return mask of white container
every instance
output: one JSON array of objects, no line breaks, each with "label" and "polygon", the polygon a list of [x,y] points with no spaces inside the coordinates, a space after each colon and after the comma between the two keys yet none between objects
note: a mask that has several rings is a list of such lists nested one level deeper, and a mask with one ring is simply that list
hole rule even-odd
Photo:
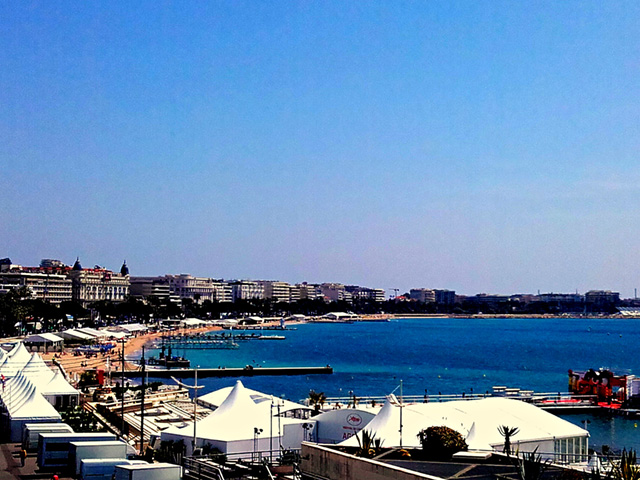
[{"label": "white container", "polygon": [[37,465],[41,468],[46,469],[52,468],[65,469],[68,467],[69,445],[72,442],[87,441],[111,441],[116,440],[116,435],[105,433],[40,433],[38,443]]},{"label": "white container", "polygon": [[112,480],[115,470],[116,465],[126,465],[147,464],[147,462],[140,460],[135,460],[102,458],[100,459],[85,459],[81,461],[79,480]]},{"label": "white container", "polygon": [[72,429],[69,425],[62,423],[28,423],[23,426],[22,446],[25,450],[30,451],[37,450],[39,434],[42,433],[74,433]]},{"label": "white container", "polygon": [[182,468],[177,465],[166,463],[154,463],[156,464],[138,465],[119,465],[115,467],[115,480],[180,480],[181,478]]},{"label": "white container", "polygon": [[82,460],[87,459],[114,458],[127,459],[127,445],[124,441],[114,440],[116,441],[90,441],[70,442],[69,447],[69,464],[71,473],[76,476],[80,474]]}]

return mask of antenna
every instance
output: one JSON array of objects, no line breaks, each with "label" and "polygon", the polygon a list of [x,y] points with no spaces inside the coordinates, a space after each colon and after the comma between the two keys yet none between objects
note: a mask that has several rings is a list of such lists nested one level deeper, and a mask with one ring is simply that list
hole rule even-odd
[{"label": "antenna", "polygon": [[390,298],[396,299],[394,298],[397,298],[398,296],[399,289],[397,288],[390,288],[390,290],[394,292],[394,296]]}]

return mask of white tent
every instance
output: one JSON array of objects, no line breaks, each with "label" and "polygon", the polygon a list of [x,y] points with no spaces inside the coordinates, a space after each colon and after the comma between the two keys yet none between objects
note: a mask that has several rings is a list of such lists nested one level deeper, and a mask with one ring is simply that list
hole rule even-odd
[{"label": "white tent", "polygon": [[58,335],[62,337],[66,340],[70,342],[77,343],[89,343],[95,340],[95,337],[91,335],[79,331],[77,330],[71,329],[65,331],[59,332]]},{"label": "white tent", "polygon": [[78,405],[79,399],[79,391],[72,387],[70,383],[65,378],[61,371],[58,368],[55,372],[49,382],[38,388],[42,395],[53,405],[64,408],[65,407]]},{"label": "white tent", "polygon": [[2,403],[4,431],[8,432],[10,441],[21,441],[23,425],[26,423],[48,423],[61,422],[61,416],[55,409],[38,391],[35,385],[26,378],[22,373],[18,373],[15,377],[7,381],[5,387],[2,391],[0,398]]},{"label": "white tent", "polygon": [[[551,455],[560,446],[557,442],[565,441],[564,448],[571,444],[572,453],[586,452],[588,432],[531,404],[517,400],[502,398],[484,398],[486,399],[435,403],[401,405],[388,400],[376,417],[365,428],[374,433],[387,447],[400,445],[400,411],[402,407],[402,446],[419,446],[418,432],[431,426],[447,426],[457,431],[465,438],[470,450],[502,450],[504,438],[497,429],[502,425],[519,428],[519,432],[512,439],[513,447],[523,452],[539,448],[539,453]],[[358,446],[357,438],[351,437],[340,444],[347,446]]]},{"label": "white tent", "polygon": [[41,386],[46,384],[54,377],[54,373],[46,364],[42,358],[38,353],[33,353],[28,363],[22,368],[21,373],[27,377],[34,385]]},{"label": "white tent", "polygon": [[121,331],[103,330],[102,331],[106,334],[106,338],[114,338],[118,340],[125,338],[130,336],[130,333]]},{"label": "white tent", "polygon": [[[216,410],[196,424],[198,446],[210,444],[228,455],[250,456],[253,451],[273,451],[277,453],[281,446],[285,448],[299,448],[304,436],[304,425],[313,426],[313,421],[277,417],[277,409],[273,408],[271,402],[256,403],[252,398],[250,392],[238,380],[226,398]],[[193,436],[193,423],[181,428],[171,427],[161,433],[162,440],[183,440],[187,446],[187,454],[191,452],[191,443]]]},{"label": "white tent", "polygon": [[197,327],[202,326],[208,324],[205,321],[194,318],[187,318],[181,322],[183,326],[188,327]]},{"label": "white tent", "polygon": [[133,323],[131,324],[123,324],[119,326],[123,331],[132,332],[130,333],[136,332],[145,331],[149,328],[142,324],[138,323]]},{"label": "white tent", "polygon": [[41,333],[32,335],[24,339],[23,341],[27,346],[40,348],[42,346],[44,351],[46,351],[50,348],[61,348],[63,344],[64,339],[61,337],[52,333]]},{"label": "white tent", "polygon": [[[283,417],[304,418],[309,418],[314,409],[310,407],[284,399],[274,399],[274,397],[255,390],[244,387],[244,388],[251,398],[256,404],[266,404],[270,410],[272,399],[274,403],[273,415],[280,413]],[[218,408],[228,397],[235,386],[228,386],[198,397],[198,402],[204,405],[214,409]]]},{"label": "white tent", "polygon": [[104,338],[108,335],[102,331],[87,327],[83,327],[85,328],[79,328],[75,331],[80,332],[88,335],[96,339]]},{"label": "white tent", "polygon": [[31,355],[21,341],[7,354],[5,360],[0,366],[0,373],[8,378],[15,376],[31,359]]}]

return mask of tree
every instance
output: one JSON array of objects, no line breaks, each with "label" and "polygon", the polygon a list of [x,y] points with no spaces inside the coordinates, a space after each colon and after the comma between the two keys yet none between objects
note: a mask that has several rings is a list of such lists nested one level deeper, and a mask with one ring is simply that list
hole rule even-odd
[{"label": "tree", "polygon": [[417,435],[421,442],[423,451],[428,457],[440,460],[448,460],[455,453],[459,451],[466,451],[468,447],[464,439],[460,433],[446,426],[432,426],[422,430]]},{"label": "tree", "polygon": [[312,389],[309,393],[309,404],[315,407],[315,415],[319,414],[322,407],[326,401],[326,397],[324,392],[316,392]]},{"label": "tree", "polygon": [[519,431],[519,428],[515,427],[510,427],[503,425],[498,427],[498,431],[504,438],[504,446],[503,451],[508,457],[512,453],[511,448],[511,437],[516,435]]}]

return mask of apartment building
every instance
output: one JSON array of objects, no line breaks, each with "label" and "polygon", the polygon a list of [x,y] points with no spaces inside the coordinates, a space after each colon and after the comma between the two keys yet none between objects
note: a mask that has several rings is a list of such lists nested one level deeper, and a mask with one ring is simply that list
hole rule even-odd
[{"label": "apartment building", "polygon": [[425,303],[432,303],[436,302],[436,293],[433,289],[421,288],[413,289],[409,291],[411,300],[419,301]]},{"label": "apartment building", "polygon": [[247,280],[239,280],[231,282],[230,283],[232,290],[232,301],[236,302],[239,298],[245,300],[252,299],[264,299],[264,286],[258,282]]}]

